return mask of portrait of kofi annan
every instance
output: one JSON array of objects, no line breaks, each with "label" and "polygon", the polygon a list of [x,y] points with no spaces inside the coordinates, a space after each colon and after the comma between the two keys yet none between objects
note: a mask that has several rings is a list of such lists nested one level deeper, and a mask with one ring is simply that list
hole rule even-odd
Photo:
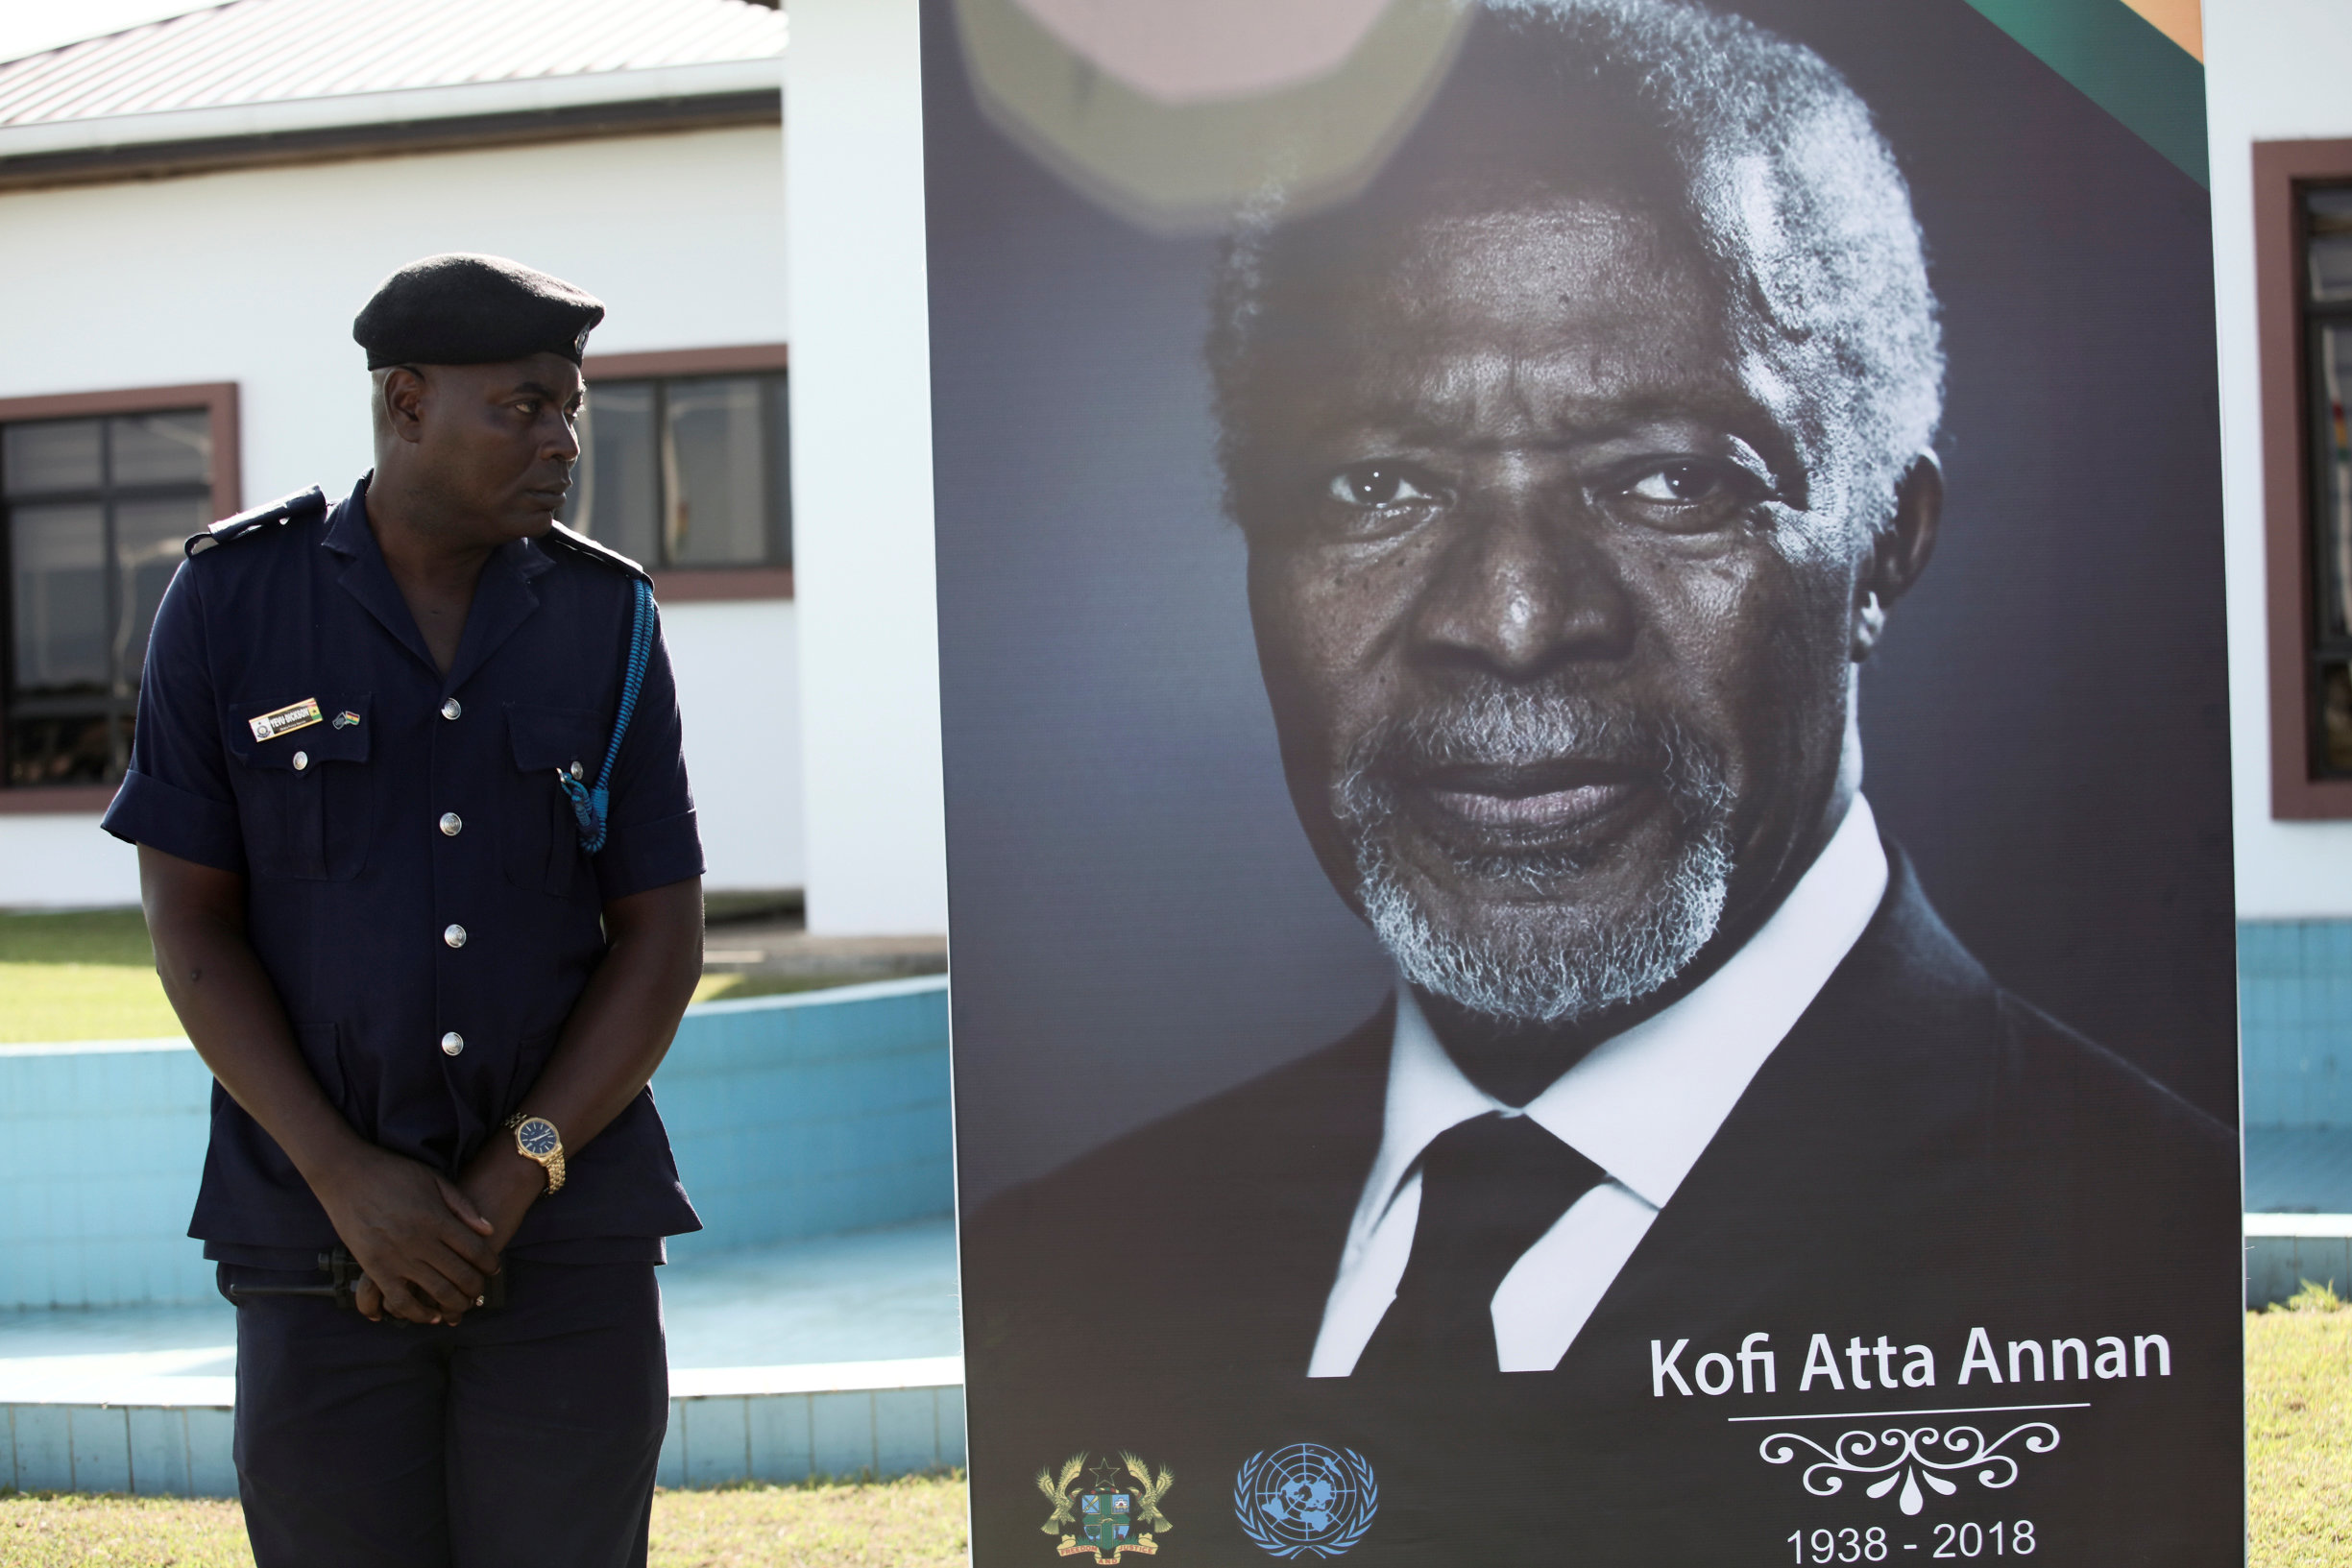
[{"label": "portrait of kofi annan", "polygon": [[[1398,981],[1380,1012],[1339,1042],[1130,1134],[982,1208],[965,1242],[977,1519],[1025,1507],[984,1471],[983,1439],[1033,1464],[1128,1430],[1209,1475],[1280,1441],[1346,1442],[1427,1486],[1517,1475],[1625,1560],[1682,1560],[1722,1515],[1662,1492],[1661,1447],[1766,1509],[1820,1507],[1714,1404],[1656,1374],[1653,1344],[1729,1353],[1764,1331],[1787,1409],[1809,1338],[1929,1346],[1935,1382],[1903,1386],[1866,1357],[1836,1384],[1850,1410],[2086,1400],[2062,1428],[2067,1508],[2153,1553],[2106,1560],[2197,1560],[2198,1453],[2234,1477],[2236,1175],[2229,1132],[2120,1058],[2002,988],[1952,935],[1866,798],[1857,678],[1932,564],[1945,492],[1936,456],[1945,355],[1924,242],[1902,171],[1864,104],[1823,59],[1741,19],[1664,0],[1487,2],[1443,85],[1365,192],[1321,211],[1261,203],[1223,244],[1207,344],[1228,510],[1247,546],[1249,607],[1293,807],[1325,875],[1392,957]],[[2165,1377],[1953,1387],[1970,1329],[1998,1340],[2162,1334],[2173,1360]],[[1068,1239],[1109,1192],[1154,1195],[1117,1270],[1078,1266]],[[1151,1352],[1115,1396],[1053,1369],[1109,1322]]]}]

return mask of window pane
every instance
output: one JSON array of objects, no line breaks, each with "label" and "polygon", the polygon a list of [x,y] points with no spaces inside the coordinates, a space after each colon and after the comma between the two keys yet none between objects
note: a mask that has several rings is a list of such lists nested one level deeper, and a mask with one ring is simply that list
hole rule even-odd
[{"label": "window pane", "polygon": [[13,786],[105,783],[118,776],[115,764],[117,741],[127,748],[129,728],[127,719],[111,724],[104,714],[94,713],[67,716],[17,717],[9,724],[8,783]]},{"label": "window pane", "polygon": [[2306,191],[2305,202],[2309,284],[2313,301],[2352,300],[2352,187]]},{"label": "window pane", "polygon": [[2345,382],[2352,374],[2352,326],[2323,326],[2316,332],[2316,358],[2323,405],[2319,412],[2320,474],[2315,547],[2320,585],[2320,630],[2323,638],[2340,638],[2352,631],[2352,431],[2348,431]]},{"label": "window pane", "polygon": [[679,567],[760,564],[768,559],[764,434],[760,380],[743,377],[681,380],[669,384],[664,459],[670,489],[666,532],[668,563]]},{"label": "window pane", "polygon": [[773,561],[788,567],[792,562],[791,518],[789,478],[790,472],[788,381],[785,375],[767,377],[768,448],[772,464],[770,504]]},{"label": "window pane", "polygon": [[194,410],[111,419],[111,483],[124,486],[181,482],[209,484],[211,475],[211,443],[208,412]]},{"label": "window pane", "polygon": [[2352,775],[2352,668],[2341,663],[2322,663],[2316,772],[2323,775]]},{"label": "window pane", "polygon": [[162,594],[184,555],[184,540],[207,526],[211,507],[206,499],[187,498],[118,502],[115,515],[119,603],[124,616],[115,634],[122,690],[137,688],[149,636]]},{"label": "window pane", "polygon": [[13,581],[14,685],[17,691],[104,691],[108,684],[109,633],[102,507],[86,505],[15,507],[10,519]]},{"label": "window pane", "polygon": [[13,495],[62,490],[97,490],[101,483],[101,422],[95,419],[12,424],[0,433],[0,468],[5,470],[6,494]]},{"label": "window pane", "polygon": [[576,530],[645,565],[658,564],[655,545],[658,500],[653,386],[649,383],[599,383],[590,390],[580,423],[582,453],[564,520]]}]

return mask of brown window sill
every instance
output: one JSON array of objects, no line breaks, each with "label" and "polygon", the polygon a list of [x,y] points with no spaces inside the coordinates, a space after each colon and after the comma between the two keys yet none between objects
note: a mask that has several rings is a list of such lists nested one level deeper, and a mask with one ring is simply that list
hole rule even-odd
[{"label": "brown window sill", "polygon": [[103,814],[113,799],[118,786],[104,784],[69,784],[59,785],[0,788],[0,815],[22,814]]},{"label": "brown window sill", "polygon": [[793,571],[788,567],[741,567],[736,568],[674,569],[654,572],[656,597],[671,603],[783,599],[794,597]]},{"label": "brown window sill", "polygon": [[2290,776],[2282,769],[2273,774],[2272,815],[2275,820],[2297,821],[2327,821],[2352,818],[2352,781],[2341,779],[2314,780]]}]

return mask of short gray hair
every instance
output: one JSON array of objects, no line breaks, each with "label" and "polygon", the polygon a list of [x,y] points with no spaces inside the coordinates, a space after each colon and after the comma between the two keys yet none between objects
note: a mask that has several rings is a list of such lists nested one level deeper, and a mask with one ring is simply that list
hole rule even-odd
[{"label": "short gray hair", "polygon": [[[1864,104],[1833,68],[1807,48],[1684,0],[1467,0],[1474,13],[1452,75],[1362,202],[1380,202],[1384,186],[1410,180],[1415,142],[1446,137],[1448,124],[1498,83],[1558,106],[1563,134],[1524,149],[1530,172],[1594,156],[1573,147],[1576,121],[1637,142],[1639,196],[1655,205],[1649,175],[1664,174],[1680,185],[1678,217],[1694,231],[1732,306],[1731,325],[1753,383],[1766,387],[1806,468],[1806,510],[1854,519],[1875,532],[1890,519],[1898,488],[1917,455],[1932,443],[1941,415],[1944,361],[1922,240],[1903,178]],[[1252,358],[1265,346],[1268,272],[1281,236],[1303,218],[1273,190],[1234,228],[1220,257],[1208,348],[1230,477],[1240,446]],[[1598,153],[1626,170],[1623,149]]]}]

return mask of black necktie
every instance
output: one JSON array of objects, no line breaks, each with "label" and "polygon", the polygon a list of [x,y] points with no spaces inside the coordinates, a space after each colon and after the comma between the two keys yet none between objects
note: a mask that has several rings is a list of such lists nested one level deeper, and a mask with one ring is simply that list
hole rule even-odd
[{"label": "black necktie", "polygon": [[1605,1171],[1528,1117],[1491,1112],[1456,1125],[1431,1143],[1421,1159],[1421,1199],[1411,1253],[1394,1301],[1359,1360],[1354,1372],[1371,1376],[1491,1373],[1499,1367],[1491,1310],[1493,1296],[1509,1270],[1582,1194],[1608,1178]]}]

